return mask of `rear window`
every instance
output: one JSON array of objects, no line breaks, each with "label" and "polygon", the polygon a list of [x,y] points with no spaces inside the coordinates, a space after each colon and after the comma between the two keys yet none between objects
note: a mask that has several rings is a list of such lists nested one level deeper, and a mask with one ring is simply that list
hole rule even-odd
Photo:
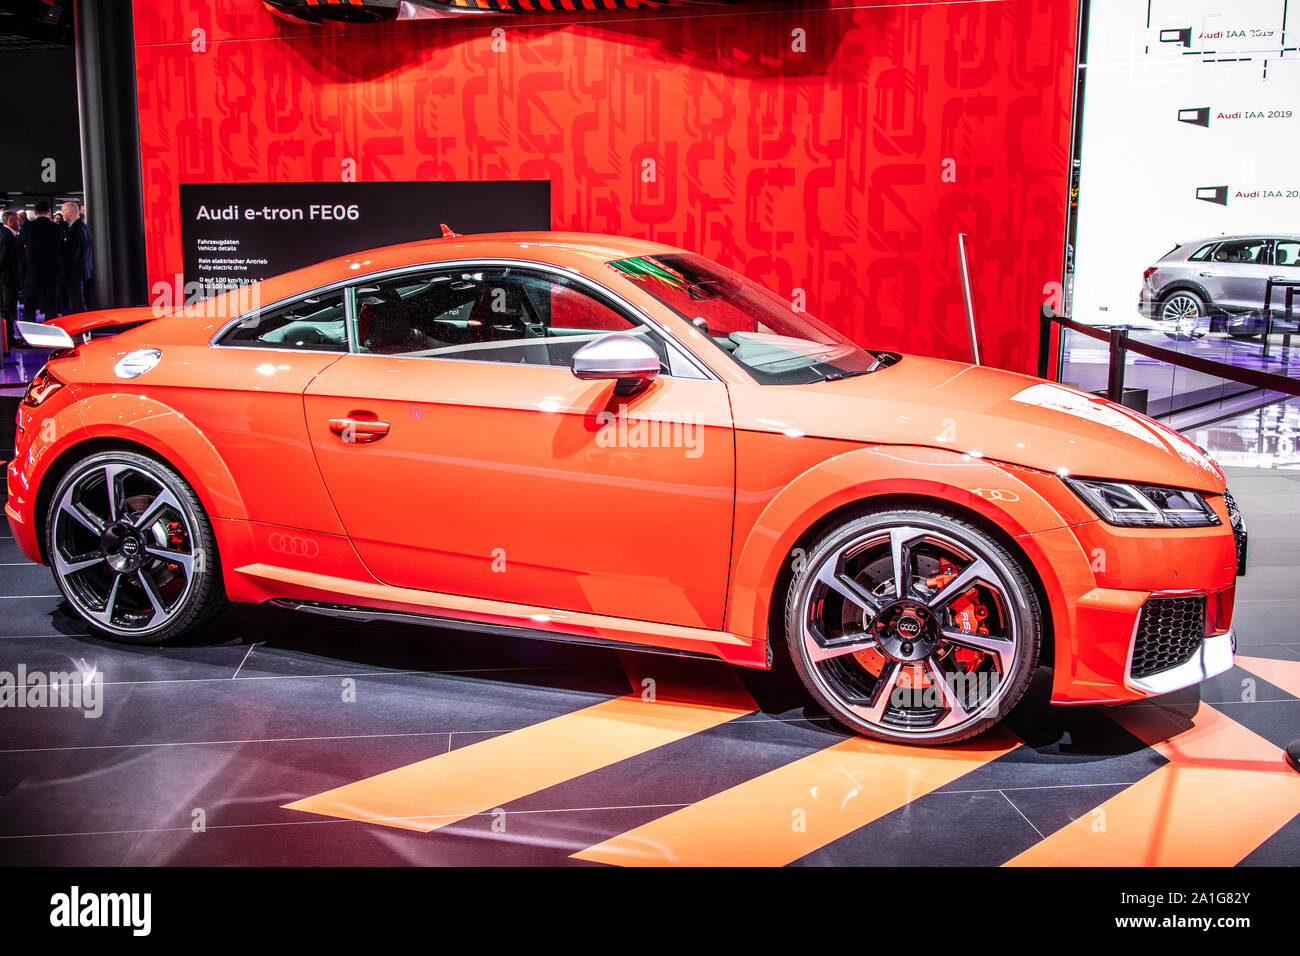
[{"label": "rear window", "polygon": [[312,351],[347,351],[346,313],[343,290],[334,290],[329,292],[309,294],[290,303],[265,309],[244,317],[224,335],[218,344],[226,346],[253,347]]}]

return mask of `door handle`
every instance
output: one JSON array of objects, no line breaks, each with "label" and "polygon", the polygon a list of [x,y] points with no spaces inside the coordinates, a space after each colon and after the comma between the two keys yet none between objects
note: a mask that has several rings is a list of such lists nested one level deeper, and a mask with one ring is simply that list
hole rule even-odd
[{"label": "door handle", "polygon": [[1208,272],[1200,272],[1198,276],[1205,277],[1215,277],[1216,274]]},{"label": "door handle", "polygon": [[391,426],[387,422],[364,420],[352,418],[333,418],[328,421],[330,430],[348,442],[366,443],[375,441],[387,435]]}]

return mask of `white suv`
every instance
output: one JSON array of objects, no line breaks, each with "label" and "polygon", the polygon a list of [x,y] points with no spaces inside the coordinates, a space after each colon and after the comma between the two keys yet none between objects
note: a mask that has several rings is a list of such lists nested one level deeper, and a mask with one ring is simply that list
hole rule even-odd
[{"label": "white suv", "polygon": [[[1270,279],[1275,282],[1268,307],[1274,317],[1274,331],[1295,332],[1300,314],[1300,235],[1260,235],[1219,236],[1180,244],[1144,272],[1139,308],[1144,316],[1167,323],[1166,333],[1176,337],[1199,337],[1209,332],[1224,332],[1236,337],[1260,336],[1266,329],[1265,299]],[[1286,284],[1296,283],[1294,312],[1286,313]]]}]

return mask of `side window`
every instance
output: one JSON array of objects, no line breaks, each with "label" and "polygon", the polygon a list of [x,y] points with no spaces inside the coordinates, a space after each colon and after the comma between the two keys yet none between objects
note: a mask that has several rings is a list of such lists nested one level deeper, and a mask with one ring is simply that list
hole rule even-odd
[{"label": "side window", "polygon": [[1211,243],[1200,248],[1187,258],[1191,261],[1203,261],[1207,259],[1214,248],[1215,244]]},{"label": "side window", "polygon": [[356,340],[361,353],[568,367],[577,349],[611,331],[640,335],[660,353],[665,375],[668,371],[667,347],[645,326],[634,322],[563,277],[500,268],[433,270],[357,285],[356,290]]},{"label": "side window", "polygon": [[1262,263],[1266,262],[1265,252],[1268,245],[1267,240],[1261,239],[1250,239],[1222,242],[1216,248],[1212,256],[1214,262],[1235,263]]},{"label": "side window", "polygon": [[343,290],[337,290],[294,300],[289,304],[273,306],[244,317],[221,338],[219,345],[347,352],[346,313]]},{"label": "side window", "polygon": [[1274,262],[1278,266],[1300,267],[1300,240],[1279,240],[1275,243]]}]

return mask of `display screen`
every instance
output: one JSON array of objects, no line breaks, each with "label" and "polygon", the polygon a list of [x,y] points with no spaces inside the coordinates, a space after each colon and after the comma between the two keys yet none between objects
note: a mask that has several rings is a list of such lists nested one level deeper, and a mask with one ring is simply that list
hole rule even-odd
[{"label": "display screen", "polygon": [[197,283],[216,292],[283,273],[324,260],[372,248],[439,237],[443,222],[460,234],[550,229],[550,182],[545,180],[521,181],[462,181],[458,182],[181,184],[180,193],[185,282]]}]

